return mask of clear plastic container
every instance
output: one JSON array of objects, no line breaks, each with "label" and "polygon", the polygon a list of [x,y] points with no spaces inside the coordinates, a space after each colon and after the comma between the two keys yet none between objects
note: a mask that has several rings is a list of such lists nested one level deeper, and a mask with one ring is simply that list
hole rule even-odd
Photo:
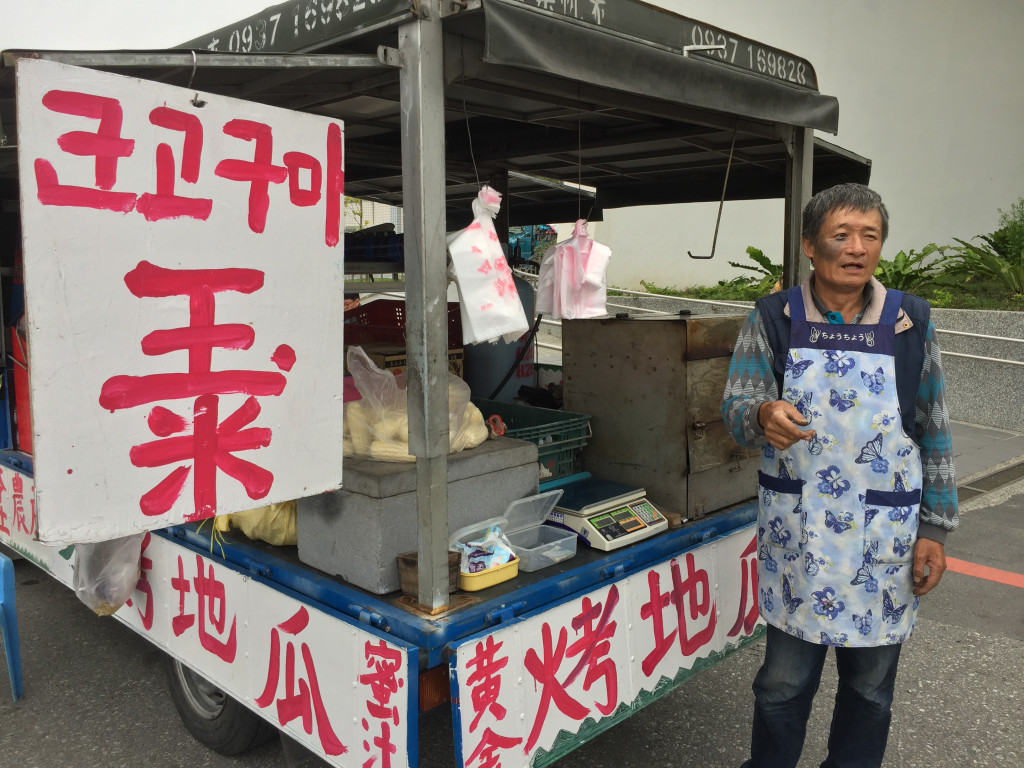
[{"label": "clear plastic container", "polygon": [[537,495],[517,500],[510,504],[504,516],[508,523],[502,528],[520,561],[519,568],[525,572],[532,572],[571,558],[576,555],[577,536],[575,532],[544,525],[544,521],[563,493],[560,488]]}]

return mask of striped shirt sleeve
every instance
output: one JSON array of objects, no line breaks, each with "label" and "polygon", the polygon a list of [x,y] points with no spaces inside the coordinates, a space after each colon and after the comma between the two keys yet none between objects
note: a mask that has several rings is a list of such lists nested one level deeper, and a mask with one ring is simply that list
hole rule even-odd
[{"label": "striped shirt sleeve", "polygon": [[748,448],[759,448],[766,443],[763,428],[758,424],[757,413],[761,404],[779,399],[779,393],[773,370],[774,353],[770,346],[763,321],[756,308],[749,314],[740,330],[730,365],[721,408],[722,417],[736,443]]},{"label": "striped shirt sleeve", "polygon": [[945,384],[940,351],[934,325],[929,322],[926,334],[924,360],[916,402],[915,425],[915,440],[922,451],[923,487],[920,517],[922,537],[943,541],[945,532],[958,528],[958,504],[949,413],[945,398]]}]

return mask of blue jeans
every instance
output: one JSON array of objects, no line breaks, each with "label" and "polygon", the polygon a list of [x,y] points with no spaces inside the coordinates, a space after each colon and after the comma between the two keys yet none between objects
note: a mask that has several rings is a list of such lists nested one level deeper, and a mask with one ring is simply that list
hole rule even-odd
[{"label": "blue jeans", "polygon": [[[801,640],[768,625],[765,660],[754,681],[755,705],[750,759],[741,768],[795,768],[801,753],[811,707],[829,647]],[[828,755],[820,768],[879,768],[885,751],[891,719],[891,707],[901,644],[866,648],[835,648],[839,680],[828,743]]]}]

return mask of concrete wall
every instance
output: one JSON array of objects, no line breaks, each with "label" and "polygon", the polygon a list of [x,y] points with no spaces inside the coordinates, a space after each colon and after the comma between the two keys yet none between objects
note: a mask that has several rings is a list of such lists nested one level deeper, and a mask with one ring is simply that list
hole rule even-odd
[{"label": "concrete wall", "polygon": [[[953,353],[1024,363],[1024,312],[933,309],[933,322],[938,330],[947,385],[947,398],[953,420],[1015,431],[1024,431],[1024,408],[1021,404],[1021,396],[1024,391],[1024,365],[956,357]],[[672,312],[688,309],[695,313],[747,313],[744,308],[713,305],[671,298],[609,297],[610,304]],[[958,336],[942,331],[956,331],[1021,340],[1021,342],[999,341]],[[558,338],[558,327],[544,326],[546,334]],[[609,306],[609,313],[626,310]]]},{"label": "concrete wall", "polygon": [[[836,2],[808,0],[768,3],[758,0],[654,0],[667,9],[764,42],[809,59],[816,68],[821,91],[840,99],[839,134],[823,137],[873,160],[871,183],[885,198],[892,218],[891,235],[883,254],[890,259],[895,252],[990,232],[998,226],[998,208],[1006,209],[1024,193],[1024,155],[1019,141],[1024,105],[1013,84],[1024,82],[1024,61],[1019,44],[1024,32],[1024,3],[1019,0],[923,0]],[[781,263],[783,201],[736,202],[724,205],[716,258],[712,261],[690,261],[685,252],[710,253],[718,204],[632,208],[606,212],[605,221],[593,225],[590,233],[613,249],[608,282],[637,290],[641,279],[664,287],[709,284],[741,273],[726,262],[748,263],[744,249],[752,244]]]},{"label": "concrete wall", "polygon": [[1024,390],[1024,366],[957,357],[947,353],[959,353],[1024,363],[1024,343],[1004,342],[951,335],[942,331],[957,331],[1024,340],[1024,312],[1013,312],[933,309],[933,322],[939,330],[939,341],[944,354],[943,360],[952,419],[1015,431],[1024,431],[1024,409],[1021,405],[1021,395]]}]

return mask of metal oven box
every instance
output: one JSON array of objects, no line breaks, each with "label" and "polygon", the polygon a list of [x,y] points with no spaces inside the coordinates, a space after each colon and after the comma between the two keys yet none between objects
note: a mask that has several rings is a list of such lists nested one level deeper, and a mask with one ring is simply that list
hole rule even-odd
[{"label": "metal oven box", "polygon": [[760,452],[743,449],[733,441],[719,412],[735,340],[745,316],[711,314],[689,316],[625,317],[565,321],[562,328],[564,409],[591,414],[592,437],[582,456],[583,468],[597,476],[644,487],[653,502],[686,518],[696,518],[755,496]]}]

